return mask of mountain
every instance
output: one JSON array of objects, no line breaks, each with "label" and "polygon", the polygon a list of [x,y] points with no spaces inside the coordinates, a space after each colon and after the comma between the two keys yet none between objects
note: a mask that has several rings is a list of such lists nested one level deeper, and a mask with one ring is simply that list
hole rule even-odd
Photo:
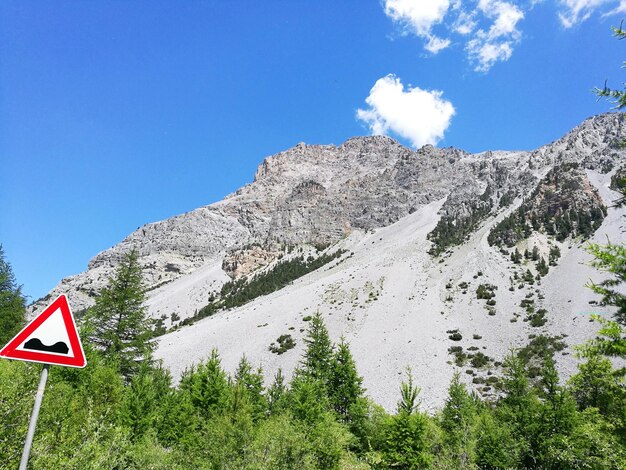
[{"label": "mountain", "polygon": [[[509,349],[531,344],[529,351],[554,348],[561,373],[571,373],[577,363],[571,347],[594,335],[596,324],[590,323],[587,312],[611,313],[593,303],[595,296],[583,285],[604,276],[586,264],[590,258],[584,248],[586,241],[623,241],[625,208],[611,207],[618,194],[610,189],[612,177],[626,168],[626,152],[618,145],[626,136],[622,114],[604,114],[588,119],[559,140],[533,151],[498,151],[470,154],[459,149],[425,146],[415,152],[384,136],[355,137],[338,146],[301,144],[263,160],[252,182],[219,202],[138,229],[120,243],[91,259],[86,272],[64,279],[48,296],[67,293],[75,311],[87,309],[124,252],[136,248],[145,271],[149,313],[171,331],[159,338],[158,356],[176,377],[189,365],[205,358],[217,346],[227,369],[233,370],[242,354],[263,367],[268,378],[280,367],[289,374],[300,356],[308,317],[318,310],[325,318],[333,339],[347,338],[370,396],[389,409],[395,404],[402,371],[410,365],[422,390],[423,401],[434,407],[441,405],[452,373],[456,370],[482,394],[493,394],[491,378]],[[46,297],[32,305],[32,312],[44,307]]]}]

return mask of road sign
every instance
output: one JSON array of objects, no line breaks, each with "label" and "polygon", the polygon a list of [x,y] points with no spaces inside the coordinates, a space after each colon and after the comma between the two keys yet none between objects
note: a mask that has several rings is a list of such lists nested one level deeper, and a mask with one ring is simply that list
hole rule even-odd
[{"label": "road sign", "polygon": [[86,367],[86,359],[69,305],[65,295],[61,295],[52,302],[42,313],[35,318],[6,345],[0,352],[0,357],[40,363],[82,368]]}]

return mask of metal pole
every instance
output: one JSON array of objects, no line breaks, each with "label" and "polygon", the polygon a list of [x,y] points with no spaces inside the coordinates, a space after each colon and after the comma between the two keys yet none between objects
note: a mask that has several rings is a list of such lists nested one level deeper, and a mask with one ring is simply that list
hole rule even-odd
[{"label": "metal pole", "polygon": [[39,385],[36,393],[34,407],[31,416],[27,435],[20,463],[19,470],[26,470],[36,426],[45,388],[48,376],[49,365],[45,364],[42,371]]}]

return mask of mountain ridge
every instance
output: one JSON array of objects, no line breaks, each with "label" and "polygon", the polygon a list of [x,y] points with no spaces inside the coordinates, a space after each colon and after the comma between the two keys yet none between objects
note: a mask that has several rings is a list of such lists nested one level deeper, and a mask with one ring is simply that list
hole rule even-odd
[{"label": "mountain ridge", "polygon": [[[505,352],[504,345],[523,345],[529,334],[559,335],[564,332],[578,343],[593,334],[593,326],[581,323],[570,302],[580,311],[592,295],[580,292],[583,282],[565,299],[556,284],[546,290],[555,277],[578,278],[574,267],[586,257],[579,240],[567,236],[558,241],[529,222],[517,220],[511,226],[525,236],[513,243],[517,250],[534,250],[546,261],[557,247],[564,255],[542,278],[535,260],[510,261],[514,254],[507,246],[491,245],[487,239],[493,228],[525,203],[552,169],[575,165],[571,171],[579,204],[567,217],[570,227],[589,226],[592,239],[623,238],[622,210],[609,207],[605,218],[588,220],[591,200],[611,206],[610,176],[625,164],[626,153],[614,144],[626,138],[621,114],[611,113],[591,117],[556,141],[532,151],[490,151],[473,154],[457,149],[426,146],[414,151],[385,136],[354,137],[339,145],[298,145],[263,160],[251,182],[217,202],[174,217],[140,227],[119,244],[91,259],[87,272],[65,279],[50,293],[66,292],[77,311],[87,308],[124,251],[138,249],[148,288],[148,311],[168,328],[194,316],[228,281],[262,274],[280,261],[301,253],[314,257],[340,248],[347,251],[337,260],[274,293],[204,319],[160,338],[158,354],[177,377],[184,367],[205,357],[215,345],[224,353],[227,367],[243,352],[272,372],[281,366],[290,373],[296,353],[276,356],[267,348],[279,335],[292,333],[300,350],[302,318],[316,307],[328,320],[332,334],[344,334],[354,343],[355,357],[375,398],[389,406],[393,374],[412,363],[426,376],[431,366],[442,369],[425,382],[425,393],[437,404],[456,360],[449,353],[448,331],[460,330],[462,347],[478,347],[465,335],[484,336],[484,350],[497,362]],[[366,364],[372,349],[366,342],[382,341],[381,352],[393,365],[388,372]],[[474,297],[480,279],[498,288],[492,306]],[[409,341],[423,341],[433,365],[398,341],[398,333]],[[566,372],[574,367],[571,357],[562,356],[559,366]],[[533,295],[534,310],[521,306],[522,296]],[[557,207],[569,193],[558,191],[554,195]],[[586,277],[597,277],[597,273],[584,269]],[[401,330],[387,328],[395,322]],[[31,306],[34,312],[42,302]]]}]

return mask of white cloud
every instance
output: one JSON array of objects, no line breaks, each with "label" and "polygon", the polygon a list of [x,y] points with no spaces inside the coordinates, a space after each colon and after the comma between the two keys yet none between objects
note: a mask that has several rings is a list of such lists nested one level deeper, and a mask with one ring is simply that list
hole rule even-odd
[{"label": "white cloud", "polygon": [[[497,63],[509,60],[512,56],[514,49],[521,41],[522,35],[519,25],[527,13],[544,0],[382,0],[385,14],[401,27],[403,34],[412,34],[424,39],[423,48],[434,55],[450,47],[455,43],[464,45],[468,61],[476,72],[487,72]],[[583,22],[596,13],[604,17],[609,16],[626,14],[626,0],[556,0],[559,21],[566,28],[570,28]]]},{"label": "white cloud", "polygon": [[559,18],[562,24],[566,28],[570,28],[585,21],[597,10],[603,7],[609,7],[613,5],[615,7],[604,15],[608,15],[626,12],[626,2],[623,0],[619,1],[613,0],[560,0],[561,10],[559,13]]},{"label": "white cloud", "polygon": [[487,72],[497,61],[506,61],[511,57],[514,45],[518,43],[521,37],[521,32],[517,29],[517,25],[524,17],[523,11],[512,3],[500,0],[479,0],[478,9],[485,17],[493,21],[488,30],[480,29],[475,32],[473,38],[467,42],[466,48],[470,61],[474,66],[474,71]]},{"label": "white cloud", "polygon": [[475,28],[477,24],[474,18],[474,14],[471,14],[464,11],[461,11],[453,25],[453,30],[459,34],[463,35],[467,35],[471,33]]},{"label": "white cloud", "polygon": [[[475,70],[485,72],[489,70],[496,62],[508,60],[511,56],[515,44],[519,41],[521,35],[516,26],[524,17],[524,11],[510,0],[383,0],[385,14],[402,27],[403,34],[413,34],[424,39],[424,49],[434,55],[452,45],[451,35],[456,34],[463,37],[468,57]],[[532,3],[541,0],[514,0],[524,1],[528,8],[532,8]]]},{"label": "white cloud", "polygon": [[429,39],[427,43],[424,48],[433,54],[437,54],[440,51],[448,47],[452,42],[448,39],[444,39],[433,35],[428,38]]},{"label": "white cloud", "polygon": [[373,135],[385,135],[391,132],[409,140],[416,149],[426,144],[435,144],[442,139],[445,132],[449,126],[455,111],[452,103],[442,98],[443,91],[428,90],[407,86],[406,90],[400,79],[391,74],[376,81],[365,101],[370,108],[357,110],[357,118],[367,124]]},{"label": "white cloud", "polygon": [[450,0],[384,0],[384,8],[385,14],[395,22],[401,24],[405,29],[405,33],[410,32],[427,40],[425,47],[429,52],[435,54],[450,45],[450,41],[434,36],[431,32],[434,25],[442,22],[450,7]]}]

